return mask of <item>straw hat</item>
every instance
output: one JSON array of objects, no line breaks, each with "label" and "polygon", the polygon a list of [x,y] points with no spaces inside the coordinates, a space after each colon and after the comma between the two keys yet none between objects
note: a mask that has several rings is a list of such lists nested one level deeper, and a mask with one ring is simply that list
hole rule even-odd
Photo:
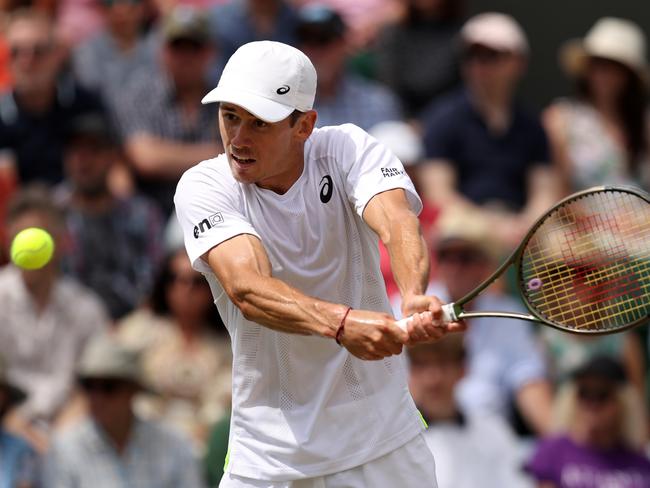
[{"label": "straw hat", "polygon": [[565,43],[560,49],[560,64],[570,76],[577,77],[584,73],[589,57],[598,57],[614,61],[622,64],[634,72],[647,84],[650,79],[648,65],[646,61],[646,42],[644,34],[638,25],[628,20],[611,17],[605,17],[598,20],[594,26],[590,29],[584,39],[573,39]]},{"label": "straw hat", "polygon": [[452,206],[443,211],[436,225],[435,250],[439,251],[455,246],[459,243],[470,246],[485,254],[490,259],[496,261],[501,259],[504,251],[503,247],[495,237],[488,220],[484,217],[482,213],[469,207],[459,206]]},{"label": "straw hat", "polygon": [[77,367],[77,376],[80,380],[89,379],[115,379],[129,381],[137,385],[144,390],[151,391],[150,386],[145,378],[140,359],[141,355],[139,351],[127,347],[119,342],[117,338],[109,334],[99,334],[91,339],[84,349]]},{"label": "straw hat", "polygon": [[26,397],[25,392],[21,389],[13,384],[7,377],[7,368],[4,359],[0,357],[0,385],[5,388],[8,398],[7,404],[8,403],[7,407],[10,407],[23,401]]}]

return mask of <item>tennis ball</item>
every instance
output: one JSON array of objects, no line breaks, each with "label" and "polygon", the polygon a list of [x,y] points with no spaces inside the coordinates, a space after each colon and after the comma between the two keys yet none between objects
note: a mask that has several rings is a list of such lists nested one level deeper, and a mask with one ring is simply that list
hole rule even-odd
[{"label": "tennis ball", "polygon": [[54,250],[54,242],[50,234],[41,228],[32,227],[23,230],[16,235],[12,242],[10,251],[12,262],[19,267],[24,269],[33,270],[44,267],[51,260]]}]

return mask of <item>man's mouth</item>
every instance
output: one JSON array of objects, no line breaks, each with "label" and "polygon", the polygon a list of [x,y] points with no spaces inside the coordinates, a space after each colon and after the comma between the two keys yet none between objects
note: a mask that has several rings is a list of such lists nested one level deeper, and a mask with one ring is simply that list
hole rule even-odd
[{"label": "man's mouth", "polygon": [[239,157],[233,154],[231,154],[231,157],[239,164],[250,164],[255,162],[256,160],[257,159],[251,158],[249,158]]}]

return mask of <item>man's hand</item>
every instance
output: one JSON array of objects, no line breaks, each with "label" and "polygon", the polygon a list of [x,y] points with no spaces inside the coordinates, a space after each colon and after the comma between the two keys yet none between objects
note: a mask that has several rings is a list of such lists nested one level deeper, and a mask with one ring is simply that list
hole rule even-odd
[{"label": "man's hand", "polygon": [[407,332],[398,327],[394,318],[387,314],[360,310],[351,310],[345,320],[344,330],[340,338],[340,344],[358,358],[366,360],[379,360],[389,356],[401,353],[403,345],[410,339]]},{"label": "man's hand", "polygon": [[434,296],[418,295],[405,296],[402,303],[402,310],[403,316],[408,318],[407,326],[408,338],[406,345],[413,345],[419,343],[435,342],[451,332],[461,332],[466,330],[466,324],[462,321],[445,323],[442,319],[442,304],[438,298]]}]

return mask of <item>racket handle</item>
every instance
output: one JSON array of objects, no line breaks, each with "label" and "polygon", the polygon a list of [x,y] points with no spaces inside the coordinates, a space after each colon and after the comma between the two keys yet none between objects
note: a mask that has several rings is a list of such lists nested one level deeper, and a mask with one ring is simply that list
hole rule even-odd
[{"label": "racket handle", "polygon": [[[445,324],[459,320],[457,316],[454,309],[454,303],[442,304],[442,320],[444,324]],[[407,317],[397,321],[396,324],[401,328],[406,331],[408,323],[411,319],[411,317]]]}]

